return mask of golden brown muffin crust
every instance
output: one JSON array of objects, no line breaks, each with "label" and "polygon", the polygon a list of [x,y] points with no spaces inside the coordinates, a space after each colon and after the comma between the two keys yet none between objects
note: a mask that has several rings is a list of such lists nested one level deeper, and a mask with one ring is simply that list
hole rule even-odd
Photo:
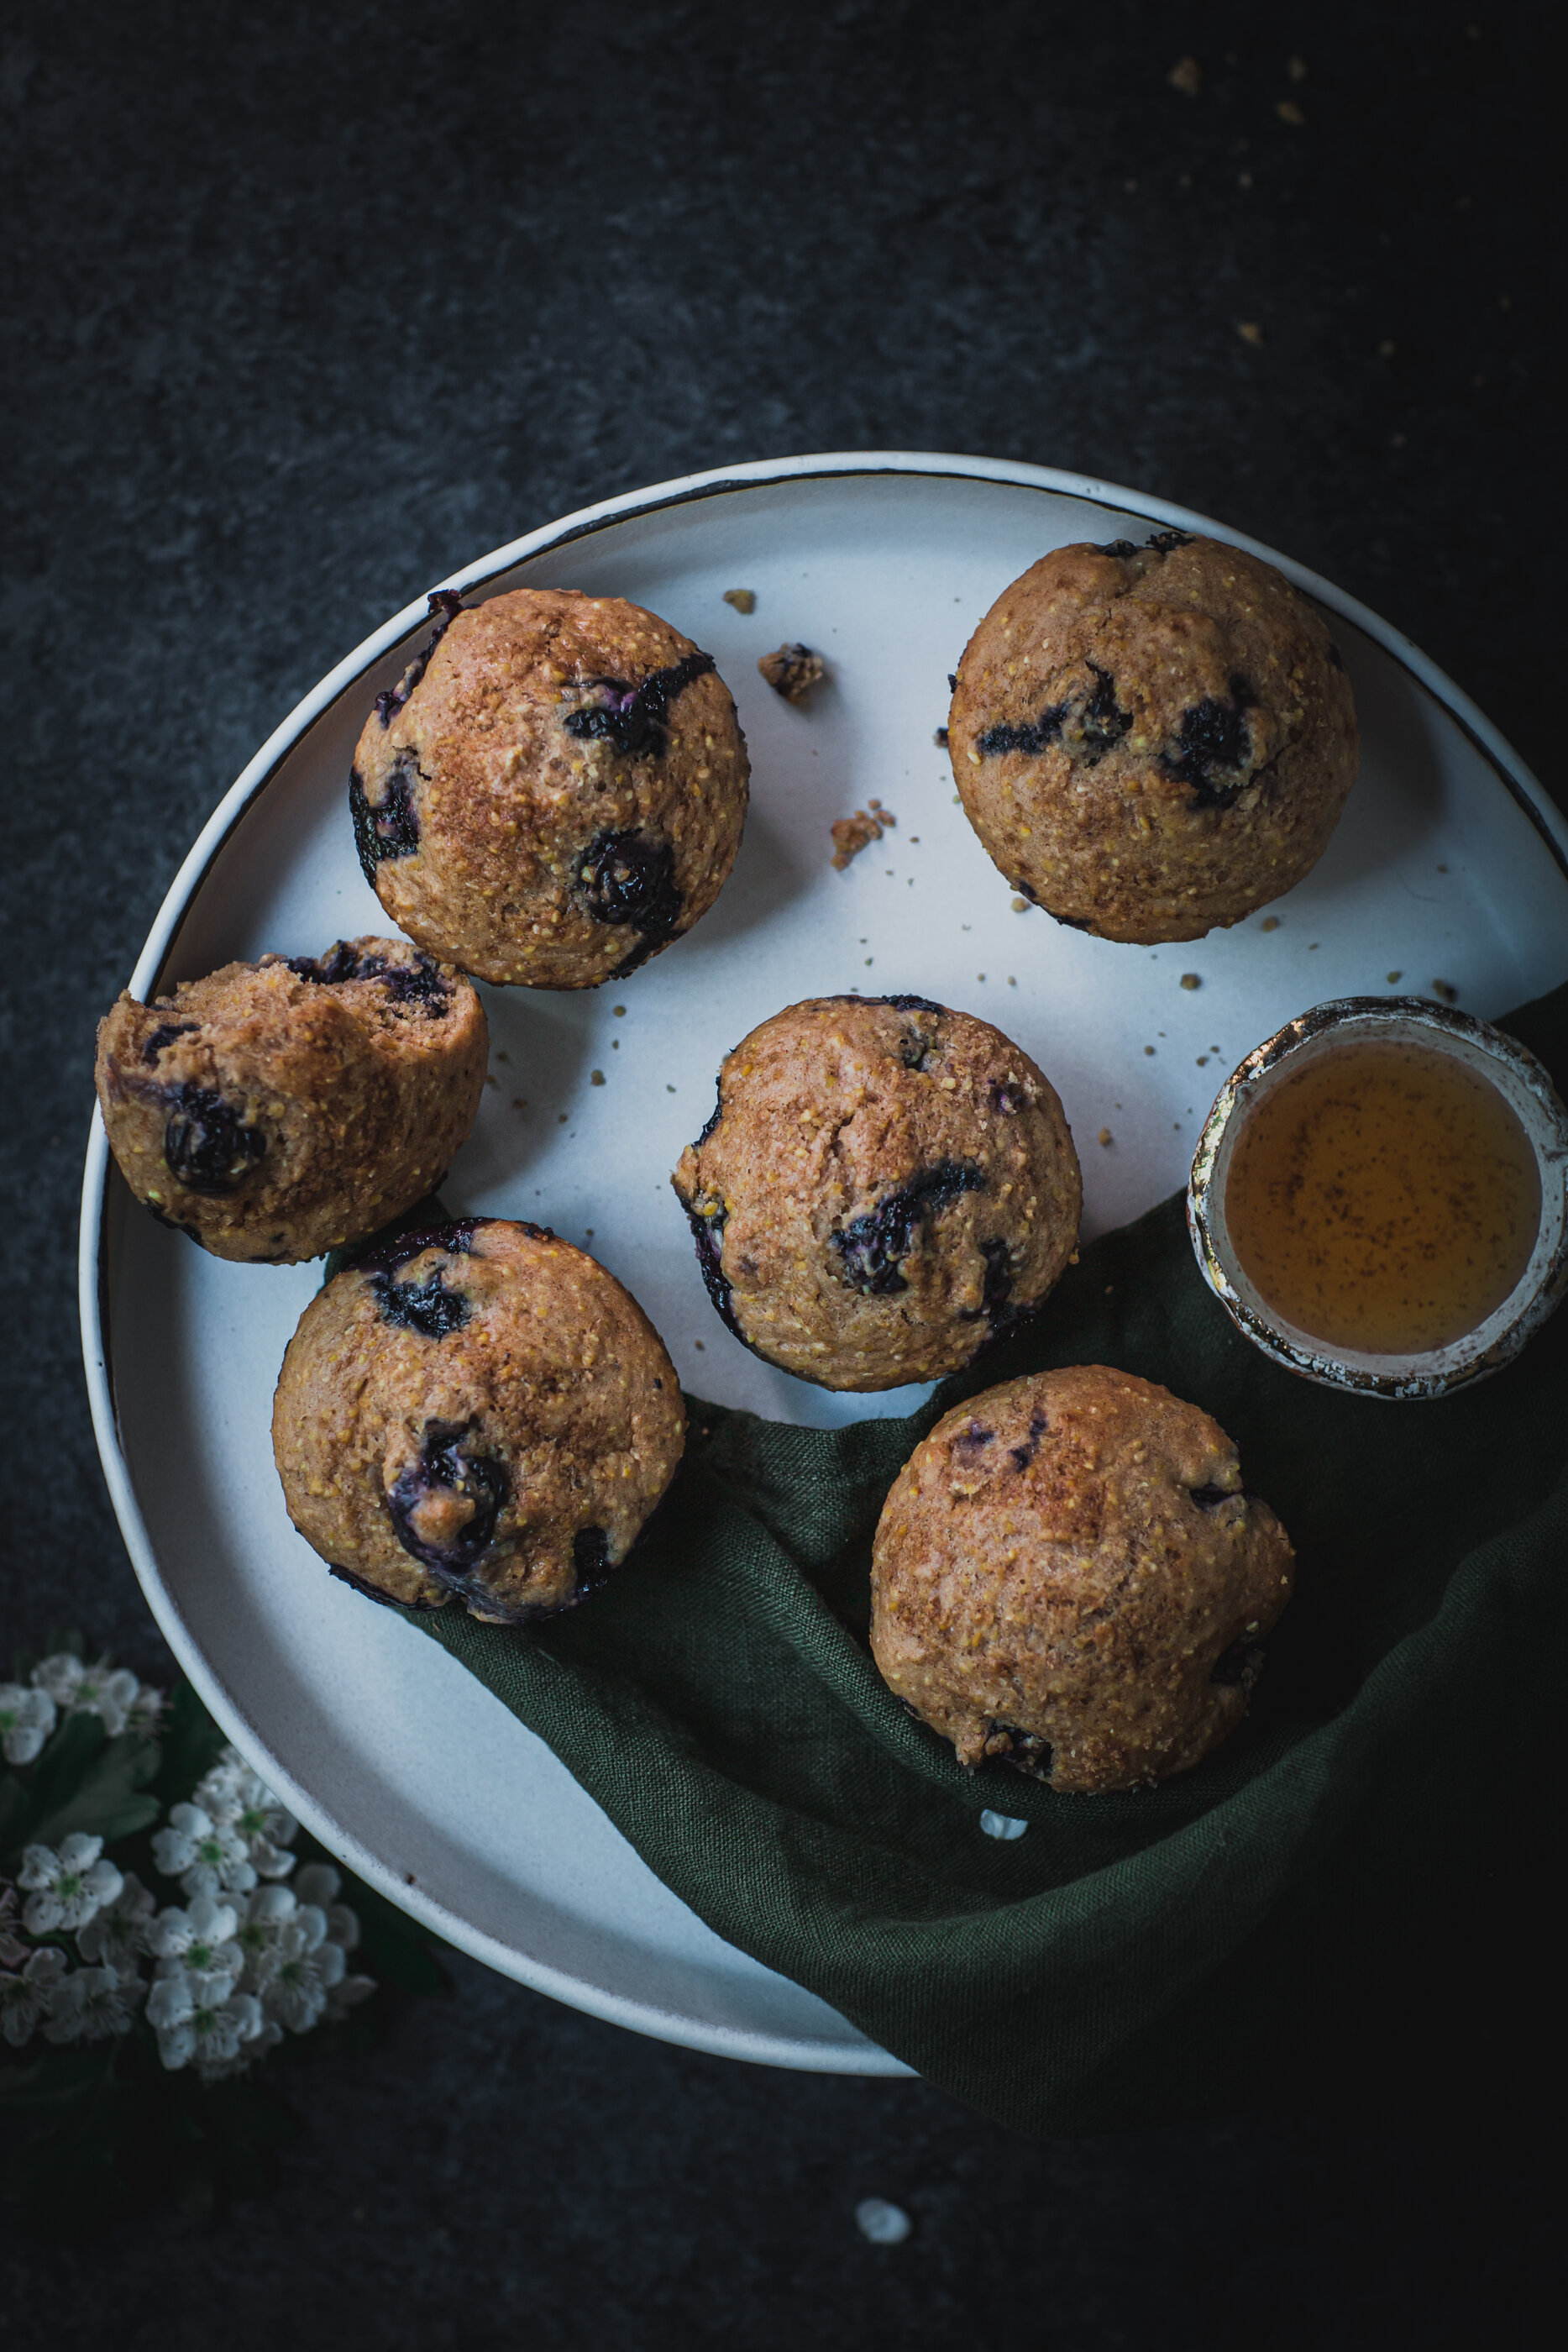
[{"label": "golden brown muffin crust", "polygon": [[748,761],[732,699],[708,657],[666,621],[624,600],[553,590],[516,590],[455,614],[400,687],[380,698],[359,740],[350,794],[362,864],[388,914],[419,943],[490,982],[577,989],[622,975],[690,928],[716,899],[737,852],[747,802]]},{"label": "golden brown muffin crust", "polygon": [[719,1078],[719,1111],[701,1138],[685,1150],[671,1181],[691,1220],[714,1302],[749,1347],[781,1368],[830,1388],[865,1391],[937,1377],[966,1364],[994,1330],[1045,1297],[1075,1246],[1082,1195],[1077,1159],[1057,1095],[1030,1058],[990,1024],[918,998],[810,1000],[772,1015],[727,1056]]},{"label": "golden brown muffin crust", "polygon": [[1009,1382],[947,1413],[911,1456],[886,1498],[873,1548],[872,1650],[885,1681],[970,1767],[998,1754],[1062,1790],[1091,1793],[1128,1788],[1192,1768],[1242,1720],[1269,1633],[1291,1593],[1294,1554],[1270,1507],[1244,1491],[1236,1448],[1210,1416],[1158,1386],[1106,1367],[1071,1367]]},{"label": "golden brown muffin crust", "polygon": [[424,1607],[460,1598],[476,1616],[518,1622],[575,1604],[623,1560],[680,1463],[685,1418],[675,1373],[657,1333],[626,1289],[593,1260],[542,1228],[506,1220],[472,1220],[392,1241],[334,1276],[307,1308],[286,1353],[274,1403],[273,1447],[290,1517],[304,1538],[342,1576],[374,1597]]},{"label": "golden brown muffin crust", "polygon": [[949,719],[949,749],[960,798],[985,847],[1013,887],[1063,921],[1112,940],[1182,940],[1237,921],[1301,880],[1324,851],[1357,770],[1357,730],[1350,685],[1322,615],[1272,566],[1220,541],[1164,531],[1144,547],[1075,545],[1054,550],[1009,586],[979,625],[960,662]]},{"label": "golden brown muffin crust", "polygon": [[235,962],[144,1005],[124,992],[100,1026],[95,1079],[110,1148],[136,1198],[221,1257],[286,1264],[363,1238],[406,1210],[435,1183],[472,1129],[485,1080],[488,1039],[485,1012],[470,982],[402,940],[364,937],[337,943],[324,957]]}]

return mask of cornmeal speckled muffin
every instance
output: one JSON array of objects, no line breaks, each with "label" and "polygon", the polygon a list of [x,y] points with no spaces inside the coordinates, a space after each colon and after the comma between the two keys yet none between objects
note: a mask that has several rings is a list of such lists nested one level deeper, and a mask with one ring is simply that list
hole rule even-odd
[{"label": "cornmeal speckled muffin", "polygon": [[972,1767],[995,1755],[1061,1790],[1090,1793],[1130,1788],[1192,1768],[1242,1721],[1268,1635],[1291,1593],[1294,1554],[1268,1505],[1244,1492],[1236,1448],[1207,1413],[1132,1375],[1092,1365],[1009,1381],[946,1414],[911,1456],[889,1494],[875,1534],[873,1571],[872,1651],[886,1683]]},{"label": "cornmeal speckled muffin", "polygon": [[472,1129],[484,1085],[488,1043],[485,1012],[469,981],[403,940],[368,937],[335,944],[325,956],[232,963],[145,1006],[124,992],[99,1028],[96,1083],[110,1148],[134,1194],[157,1215],[223,1258],[282,1263],[303,1259],[374,1233],[429,1192]]},{"label": "cornmeal speckled muffin", "polygon": [[691,1223],[713,1304],[739,1338],[768,1360],[827,1388],[869,1391],[947,1374],[967,1363],[988,1339],[1043,1300],[1075,1248],[1081,1202],[1079,1161],[1055,1091],[1027,1055],[989,1024],[915,996],[848,997],[805,1001],[767,1020],[726,1057],[718,1081],[718,1107],[700,1138],[685,1151],[672,1180]]},{"label": "cornmeal speckled muffin", "polygon": [[397,1235],[337,1275],[308,1307],[285,1355],[274,1405],[273,1446],[291,1520],[335,1573],[374,1599],[426,1608],[457,1598],[481,1619],[517,1623],[574,1605],[621,1565],[673,1476],[684,1449],[685,1414],[675,1374],[658,1335],[627,1291],[591,1258],[535,1225],[490,1218]]},{"label": "cornmeal speckled muffin", "polygon": [[748,761],[733,703],[709,656],[658,616],[621,600],[555,590],[515,590],[466,610],[452,593],[434,597],[435,634],[397,687],[380,696],[358,745],[350,794],[361,861],[387,913],[421,945],[488,981],[571,990],[622,977],[695,923],[718,895],[738,848],[747,800]]},{"label": "cornmeal speckled muffin", "polygon": [[1357,728],[1348,677],[1322,616],[1271,565],[1213,540],[1166,530],[1145,544],[1074,545],[1054,550],[1008,588],[977,627],[959,664],[949,719],[949,749],[962,803],[987,851],[1015,888],[1068,924],[1112,940],[1185,940],[1236,922],[1301,881],[1324,851],[1357,771]]}]

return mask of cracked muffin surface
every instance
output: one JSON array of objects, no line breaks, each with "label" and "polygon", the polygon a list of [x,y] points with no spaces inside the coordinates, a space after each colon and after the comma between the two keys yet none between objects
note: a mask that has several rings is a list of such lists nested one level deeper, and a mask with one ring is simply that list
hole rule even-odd
[{"label": "cracked muffin surface", "polygon": [[1324,851],[1356,773],[1359,743],[1351,686],[1322,614],[1273,566],[1223,542],[1166,530],[1144,544],[1068,545],[1045,556],[1006,590],[978,625],[958,666],[948,726],[949,752],[963,806],[988,853],[1014,888],[1064,922],[1111,940],[1185,940],[1235,923],[1300,882]]},{"label": "cracked muffin surface", "polygon": [[431,598],[435,629],[398,685],[378,698],[356,751],[349,794],[361,866],[389,915],[419,944],[490,982],[571,990],[622,977],[690,928],[716,898],[738,849],[747,801],[749,764],[733,702],[710,657],[660,617],[623,600],[525,588],[464,609],[455,594]]},{"label": "cracked muffin surface", "polygon": [[287,1264],[367,1236],[410,1207],[433,1187],[473,1128],[485,1081],[488,1038],[485,1010],[467,978],[403,940],[367,936],[337,943],[323,956],[235,962],[143,1005],[125,992],[99,1026],[95,1081],[110,1148],[134,1194],[155,1214],[223,1258]]},{"label": "cracked muffin surface", "polygon": [[996,1756],[1061,1790],[1094,1793],[1135,1787],[1190,1769],[1239,1725],[1262,1662],[1262,1645],[1291,1594],[1294,1553],[1269,1505],[1244,1490],[1237,1449],[1211,1416],[1158,1386],[1113,1369],[1085,1365],[1009,1381],[948,1412],[915,1451],[888,1494],[873,1543],[872,1649],[884,1681],[971,1768]]},{"label": "cracked muffin surface", "polygon": [[724,1059],[716,1108],[703,1133],[684,1153],[671,1181],[691,1223],[709,1297],[732,1330],[762,1358],[831,1390],[873,1391],[949,1374],[1045,1297],[1075,1248],[1082,1196],[1077,1155],[1055,1091],[1030,1057],[991,1024],[915,996],[848,997],[806,1000],[765,1021]]},{"label": "cracked muffin surface", "polygon": [[654,1328],[625,1288],[594,1260],[538,1225],[480,1218],[398,1235],[366,1253],[327,1283],[304,1313],[286,1353],[274,1402],[273,1449],[291,1520],[335,1573],[372,1598],[425,1608],[459,1599],[477,1618],[518,1623],[575,1605],[621,1566],[674,1475],[685,1446],[685,1412],[673,1366]]}]

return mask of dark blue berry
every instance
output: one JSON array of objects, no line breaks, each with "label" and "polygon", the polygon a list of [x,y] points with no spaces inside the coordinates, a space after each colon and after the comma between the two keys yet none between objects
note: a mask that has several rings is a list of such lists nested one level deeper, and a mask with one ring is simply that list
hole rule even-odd
[{"label": "dark blue berry", "polygon": [[171,1217],[157,1202],[149,1200],[144,1204],[155,1221],[169,1230],[183,1233],[193,1240],[199,1239],[196,1228],[189,1223]]},{"label": "dark blue berry", "polygon": [[981,1244],[981,1254],[986,1265],[981,1309],[988,1318],[993,1320],[1006,1308],[1011,1297],[1013,1283],[1012,1253],[1008,1241],[994,1238]]},{"label": "dark blue berry", "polygon": [[676,932],[684,903],[674,880],[674,854],[670,843],[657,836],[630,829],[599,834],[580,862],[579,874],[583,898],[593,919],[610,927],[633,927],[642,936],[638,946],[617,966],[615,977],[631,971]]},{"label": "dark blue berry", "polygon": [[331,986],[370,979],[380,980],[393,1002],[422,1006],[429,1017],[440,1018],[447,1008],[450,994],[434,959],[420,950],[410,963],[393,963],[382,955],[368,953],[356,956],[346,942],[339,941],[320,960],[305,957],[287,959],[288,970],[308,983]]},{"label": "dark blue berry", "polygon": [[623,680],[606,677],[583,681],[607,698],[570,712],[563,721],[566,731],[581,740],[608,740],[623,757],[663,756],[667,749],[670,707],[681,691],[696,678],[715,669],[713,656],[696,650],[677,663],[653,672],[634,688]]},{"label": "dark blue berry", "polygon": [[1212,1684],[1228,1687],[1240,1687],[1244,1693],[1249,1693],[1260,1672],[1264,1658],[1264,1643],[1243,1637],[1229,1645],[1216,1662],[1209,1678]]},{"label": "dark blue berry", "polygon": [[1210,1510],[1218,1507],[1221,1503],[1231,1499],[1241,1491],[1224,1487],[1212,1484],[1207,1484],[1189,1490],[1192,1500],[1202,1509]]},{"label": "dark blue berry", "polygon": [[1172,528],[1149,535],[1146,543],[1148,547],[1161,553],[1168,553],[1176,549],[1194,542],[1194,536]]},{"label": "dark blue berry", "polygon": [[374,709],[383,729],[389,727],[394,715],[404,707],[422,680],[431,658],[453,620],[465,609],[460,596],[455,592],[434,592],[427,599],[428,611],[436,617],[436,625],[426,646],[408,667],[397,685],[377,696]]},{"label": "dark blue berry", "polygon": [[[465,1444],[472,1424],[432,1421],[425,1425],[419,1459],[398,1476],[387,1497],[397,1542],[441,1580],[455,1588],[467,1578],[493,1541],[497,1519],[510,1490],[505,1465]],[[413,1511],[440,1494],[452,1494],[470,1506],[468,1519],[443,1543],[422,1541],[413,1526]]]},{"label": "dark blue berry", "polygon": [[716,1085],[716,1105],[696,1140],[695,1148],[699,1150],[711,1137],[719,1125],[723,1115],[722,1080]]},{"label": "dark blue berry", "polygon": [[1022,751],[1033,754],[1063,739],[1071,755],[1090,766],[1097,764],[1130,730],[1132,715],[1117,703],[1113,678],[1095,663],[1087,664],[1095,682],[1087,692],[1069,696],[1058,704],[1048,706],[1036,720],[1019,726],[1002,723],[988,730],[978,740],[978,750],[985,755]]},{"label": "dark blue berry", "polygon": [[413,782],[419,772],[416,755],[409,749],[397,753],[381,803],[371,806],[358,769],[351,769],[349,797],[358,856],[367,880],[374,887],[377,868],[382,862],[413,855],[419,847],[419,822],[412,803]]},{"label": "dark blue berry", "polygon": [[144,1063],[152,1064],[163,1048],[180,1035],[198,1032],[201,1024],[191,1021],[162,1024],[148,1035],[141,1047],[141,1058]]},{"label": "dark blue berry", "polygon": [[838,1275],[846,1286],[866,1296],[891,1296],[908,1287],[899,1267],[913,1251],[920,1226],[965,1193],[985,1190],[986,1177],[974,1162],[943,1161],[925,1171],[879,1203],[878,1207],[829,1235],[830,1244],[839,1258]]},{"label": "dark blue berry", "polygon": [[245,1122],[239,1111],[215,1090],[188,1084],[164,1090],[164,1098],[174,1104],[164,1129],[163,1157],[170,1172],[185,1189],[204,1194],[220,1194],[234,1191],[263,1159],[267,1149],[266,1134],[257,1127]]},{"label": "dark blue berry", "polygon": [[422,1283],[398,1283],[383,1271],[371,1274],[368,1286],[375,1297],[378,1315],[382,1321],[415,1331],[429,1339],[438,1340],[463,1328],[469,1321],[473,1308],[465,1292],[446,1288],[441,1267],[435,1267]]},{"label": "dark blue berry", "polygon": [[1014,1769],[1035,1778],[1048,1778],[1053,1764],[1052,1745],[1040,1736],[1027,1732],[1018,1727],[997,1722],[992,1727],[992,1738],[1004,1737],[1009,1740],[1009,1748],[1002,1752],[1006,1762]]},{"label": "dark blue berry", "polygon": [[1207,698],[1183,713],[1176,749],[1161,753],[1160,764],[1166,773],[1191,787],[1194,806],[1228,808],[1247,783],[1251,751],[1250,734],[1243,706],[1249,698],[1246,681],[1239,677],[1230,679],[1231,699]]},{"label": "dark blue berry", "polygon": [[1010,1458],[1020,1472],[1028,1468],[1037,1454],[1040,1439],[1050,1427],[1047,1416],[1037,1412],[1031,1414],[1027,1440],[1023,1444],[1009,1449]]},{"label": "dark blue berry", "polygon": [[1099,545],[1094,551],[1105,556],[1124,559],[1134,555],[1138,551],[1134,543],[1125,539],[1119,539],[1111,542]]},{"label": "dark blue berry", "polygon": [[1343,672],[1346,667],[1336,643],[1331,637],[1327,645],[1328,656],[1333,667]]},{"label": "dark blue berry", "polygon": [[727,1213],[721,1206],[708,1216],[683,1202],[694,1239],[699,1269],[710,1301],[726,1325],[737,1338],[745,1339],[734,1312],[731,1285],[722,1269],[721,1249]]},{"label": "dark blue berry", "polygon": [[955,1443],[964,1447],[976,1449],[994,1442],[995,1431],[972,1420],[958,1435]]},{"label": "dark blue berry", "polygon": [[862,998],[856,1001],[871,1003],[883,1003],[899,1011],[922,1011],[936,1014],[946,1013],[947,1008],[933,1001],[913,994],[898,994],[881,997]]},{"label": "dark blue berry", "polygon": [[579,1528],[572,1538],[573,1564],[577,1580],[576,1599],[587,1598],[606,1581],[615,1564],[612,1561],[608,1532],[603,1527],[595,1525]]}]

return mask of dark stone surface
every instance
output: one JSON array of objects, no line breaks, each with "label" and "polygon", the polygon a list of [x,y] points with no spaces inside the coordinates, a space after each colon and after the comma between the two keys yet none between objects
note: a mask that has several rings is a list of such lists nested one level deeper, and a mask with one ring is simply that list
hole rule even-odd
[{"label": "dark stone surface", "polygon": [[[178,862],[221,790],[301,693],[382,617],[466,559],[580,503],[701,466],[798,450],[895,446],[979,451],[1082,469],[1206,509],[1314,565],[1403,627],[1465,685],[1554,784],[1558,600],[1540,467],[1559,429],[1548,351],[1557,122],[1545,6],[1241,7],[870,5],[488,9],[338,0],[329,7],[12,3],[0,31],[0,177],[5,192],[5,637],[8,676],[6,1168],[12,1260],[5,1633],[22,1643],[71,1621],[152,1676],[168,1669],[103,1497],[78,1368],[72,1255],[94,1020],[121,984]],[[951,2345],[972,2335],[1055,2347],[1526,2345],[1546,2304],[1560,2082],[1539,2074],[1543,2009],[1529,1984],[1478,1985],[1475,2006],[1323,2090],[1323,2110],[1032,2147],[915,2086],[761,2074],[635,2040],[459,1964],[457,2001],[414,2014],[391,2050],[291,2076],[312,2130],[277,2194],[214,2231],[165,2217],[81,2260],[25,2248],[0,2253],[0,2315],[11,2347],[358,2347]],[[916,2224],[904,2247],[867,2246],[851,2217],[864,2194],[897,2199]],[[1511,1976],[1532,1925],[1523,1898],[1498,1946]],[[1186,50],[1205,68],[1197,99],[1165,79]]]}]

